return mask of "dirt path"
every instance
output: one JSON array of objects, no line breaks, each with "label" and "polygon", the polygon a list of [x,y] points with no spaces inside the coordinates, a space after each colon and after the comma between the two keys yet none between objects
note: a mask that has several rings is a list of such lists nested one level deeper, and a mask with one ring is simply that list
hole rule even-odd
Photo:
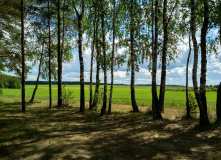
[{"label": "dirt path", "polygon": [[[221,159],[221,129],[218,127],[208,130],[202,130],[196,127],[197,122],[194,120],[188,120],[182,119],[183,110],[167,109],[163,115],[165,119],[161,121],[155,121],[143,113],[132,113],[124,112],[131,109],[127,106],[114,106],[114,113],[100,118],[99,113],[88,111],[84,114],[77,113],[78,108],[70,108],[62,110],[53,109],[53,110],[40,109],[27,111],[25,115],[19,112],[14,112],[15,108],[9,109],[1,106],[0,111],[2,115],[0,119],[0,145],[0,159],[25,159],[30,160],[39,159],[82,159],[107,160],[120,159],[118,160],[151,159],[168,159],[172,160],[183,159]],[[145,111],[146,107],[140,110]]]}]

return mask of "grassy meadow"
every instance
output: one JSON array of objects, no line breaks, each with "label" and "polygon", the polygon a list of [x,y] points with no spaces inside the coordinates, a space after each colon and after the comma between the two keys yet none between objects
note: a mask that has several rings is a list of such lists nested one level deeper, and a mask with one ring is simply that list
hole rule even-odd
[{"label": "grassy meadow", "polygon": [[[185,109],[185,87],[180,87],[168,86],[166,87],[165,102],[165,107],[168,108],[176,108]],[[113,104],[124,105],[131,105],[130,96],[130,86],[122,85],[114,85],[113,96]],[[135,87],[136,99],[139,106],[145,106],[150,107],[152,102],[151,87],[152,86],[137,86]],[[44,100],[48,99],[49,95],[49,86],[47,85],[39,85],[38,90],[37,90],[35,99],[38,100]],[[15,98],[19,100],[20,100],[21,90],[19,89],[3,89],[3,95],[0,95],[1,98],[8,97]],[[208,109],[209,111],[213,111],[215,110],[216,100],[216,92],[207,92],[207,97]],[[80,86],[78,85],[66,85],[66,89],[72,92],[76,103],[79,103],[80,95]],[[26,101],[29,101],[30,99],[35,86],[33,85],[26,85]],[[52,96],[54,100],[55,101],[56,101],[57,95],[57,85],[52,85]],[[87,103],[89,100],[89,85],[85,85],[85,99]],[[94,93],[95,86],[93,86],[93,91]],[[110,87],[108,84],[108,91]],[[101,89],[104,86],[100,86]],[[158,89],[158,94],[159,92],[159,87]],[[108,98],[109,96],[109,91],[108,93]],[[193,95],[193,92],[189,92],[192,93]]]}]

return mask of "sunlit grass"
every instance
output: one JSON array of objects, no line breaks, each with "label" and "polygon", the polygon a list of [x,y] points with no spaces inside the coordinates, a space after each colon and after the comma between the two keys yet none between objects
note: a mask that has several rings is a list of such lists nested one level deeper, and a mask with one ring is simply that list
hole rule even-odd
[{"label": "sunlit grass", "polygon": [[[179,87],[167,86],[166,88],[167,90],[172,89],[172,91],[166,91],[165,96],[165,107],[168,108],[180,108],[185,109],[185,102],[186,100],[185,95],[185,91],[174,91],[177,90],[182,90],[186,88],[184,87]],[[116,85],[114,86],[113,95],[113,101],[112,99],[113,104],[126,105],[131,105],[130,92],[130,86]],[[137,104],[140,106],[151,106],[152,102],[151,86],[136,86],[135,89]],[[47,85],[39,85],[38,89],[36,93],[36,100],[39,101],[43,100],[47,100],[49,96],[49,86]],[[7,97],[8,98],[20,100],[21,90],[19,89],[3,89],[3,95],[0,95],[1,98]],[[216,100],[216,92],[207,92],[207,97],[208,109],[213,111],[215,110]],[[66,88],[67,89],[73,92],[74,97],[78,104],[80,97],[80,86],[78,85],[67,85]],[[29,101],[31,97],[33,90],[35,86],[33,85],[26,85],[26,101]],[[57,95],[57,85],[52,85],[52,96],[56,101]],[[85,99],[87,103],[89,100],[89,85],[85,85]],[[108,98],[109,96],[109,90],[110,86],[108,86]],[[95,86],[93,86],[93,91],[94,93]],[[159,87],[158,89],[158,95],[159,93]],[[103,86],[99,87],[102,88]],[[189,92],[192,93],[193,95],[193,92]]]}]

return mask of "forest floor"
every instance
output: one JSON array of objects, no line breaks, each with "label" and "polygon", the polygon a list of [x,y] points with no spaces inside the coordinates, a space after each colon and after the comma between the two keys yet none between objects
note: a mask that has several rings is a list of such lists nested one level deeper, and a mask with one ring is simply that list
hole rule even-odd
[{"label": "forest floor", "polygon": [[165,109],[163,116],[164,120],[153,120],[147,112],[147,108],[141,107],[141,113],[129,113],[131,106],[125,106],[113,105],[113,111],[112,115],[106,115],[101,118],[99,112],[95,111],[87,111],[83,114],[78,112],[79,107],[69,107],[62,109],[54,108],[50,110],[43,107],[46,102],[38,101],[27,106],[27,112],[23,114],[20,110],[21,106],[20,102],[4,101],[0,103],[0,159],[25,159],[30,160],[39,159],[76,159],[113,160],[117,159],[121,160],[148,159],[168,159],[172,160],[183,159],[221,159],[221,124],[214,123],[208,128],[203,129],[199,127],[197,118],[187,119],[183,118],[186,110],[174,109]]}]

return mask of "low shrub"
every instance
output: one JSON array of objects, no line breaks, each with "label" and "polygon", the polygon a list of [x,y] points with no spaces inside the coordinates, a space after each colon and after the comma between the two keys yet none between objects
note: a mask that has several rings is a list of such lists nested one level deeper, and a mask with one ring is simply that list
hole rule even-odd
[{"label": "low shrub", "polygon": [[71,102],[74,103],[75,103],[74,99],[76,98],[73,96],[73,91],[71,91],[68,89],[66,89],[66,84],[63,85],[62,94],[62,103],[63,107],[68,106],[69,106]]},{"label": "low shrub", "polygon": [[198,107],[195,96],[192,94],[190,94],[188,95],[189,99],[190,113],[192,114],[196,114],[196,108]]}]

